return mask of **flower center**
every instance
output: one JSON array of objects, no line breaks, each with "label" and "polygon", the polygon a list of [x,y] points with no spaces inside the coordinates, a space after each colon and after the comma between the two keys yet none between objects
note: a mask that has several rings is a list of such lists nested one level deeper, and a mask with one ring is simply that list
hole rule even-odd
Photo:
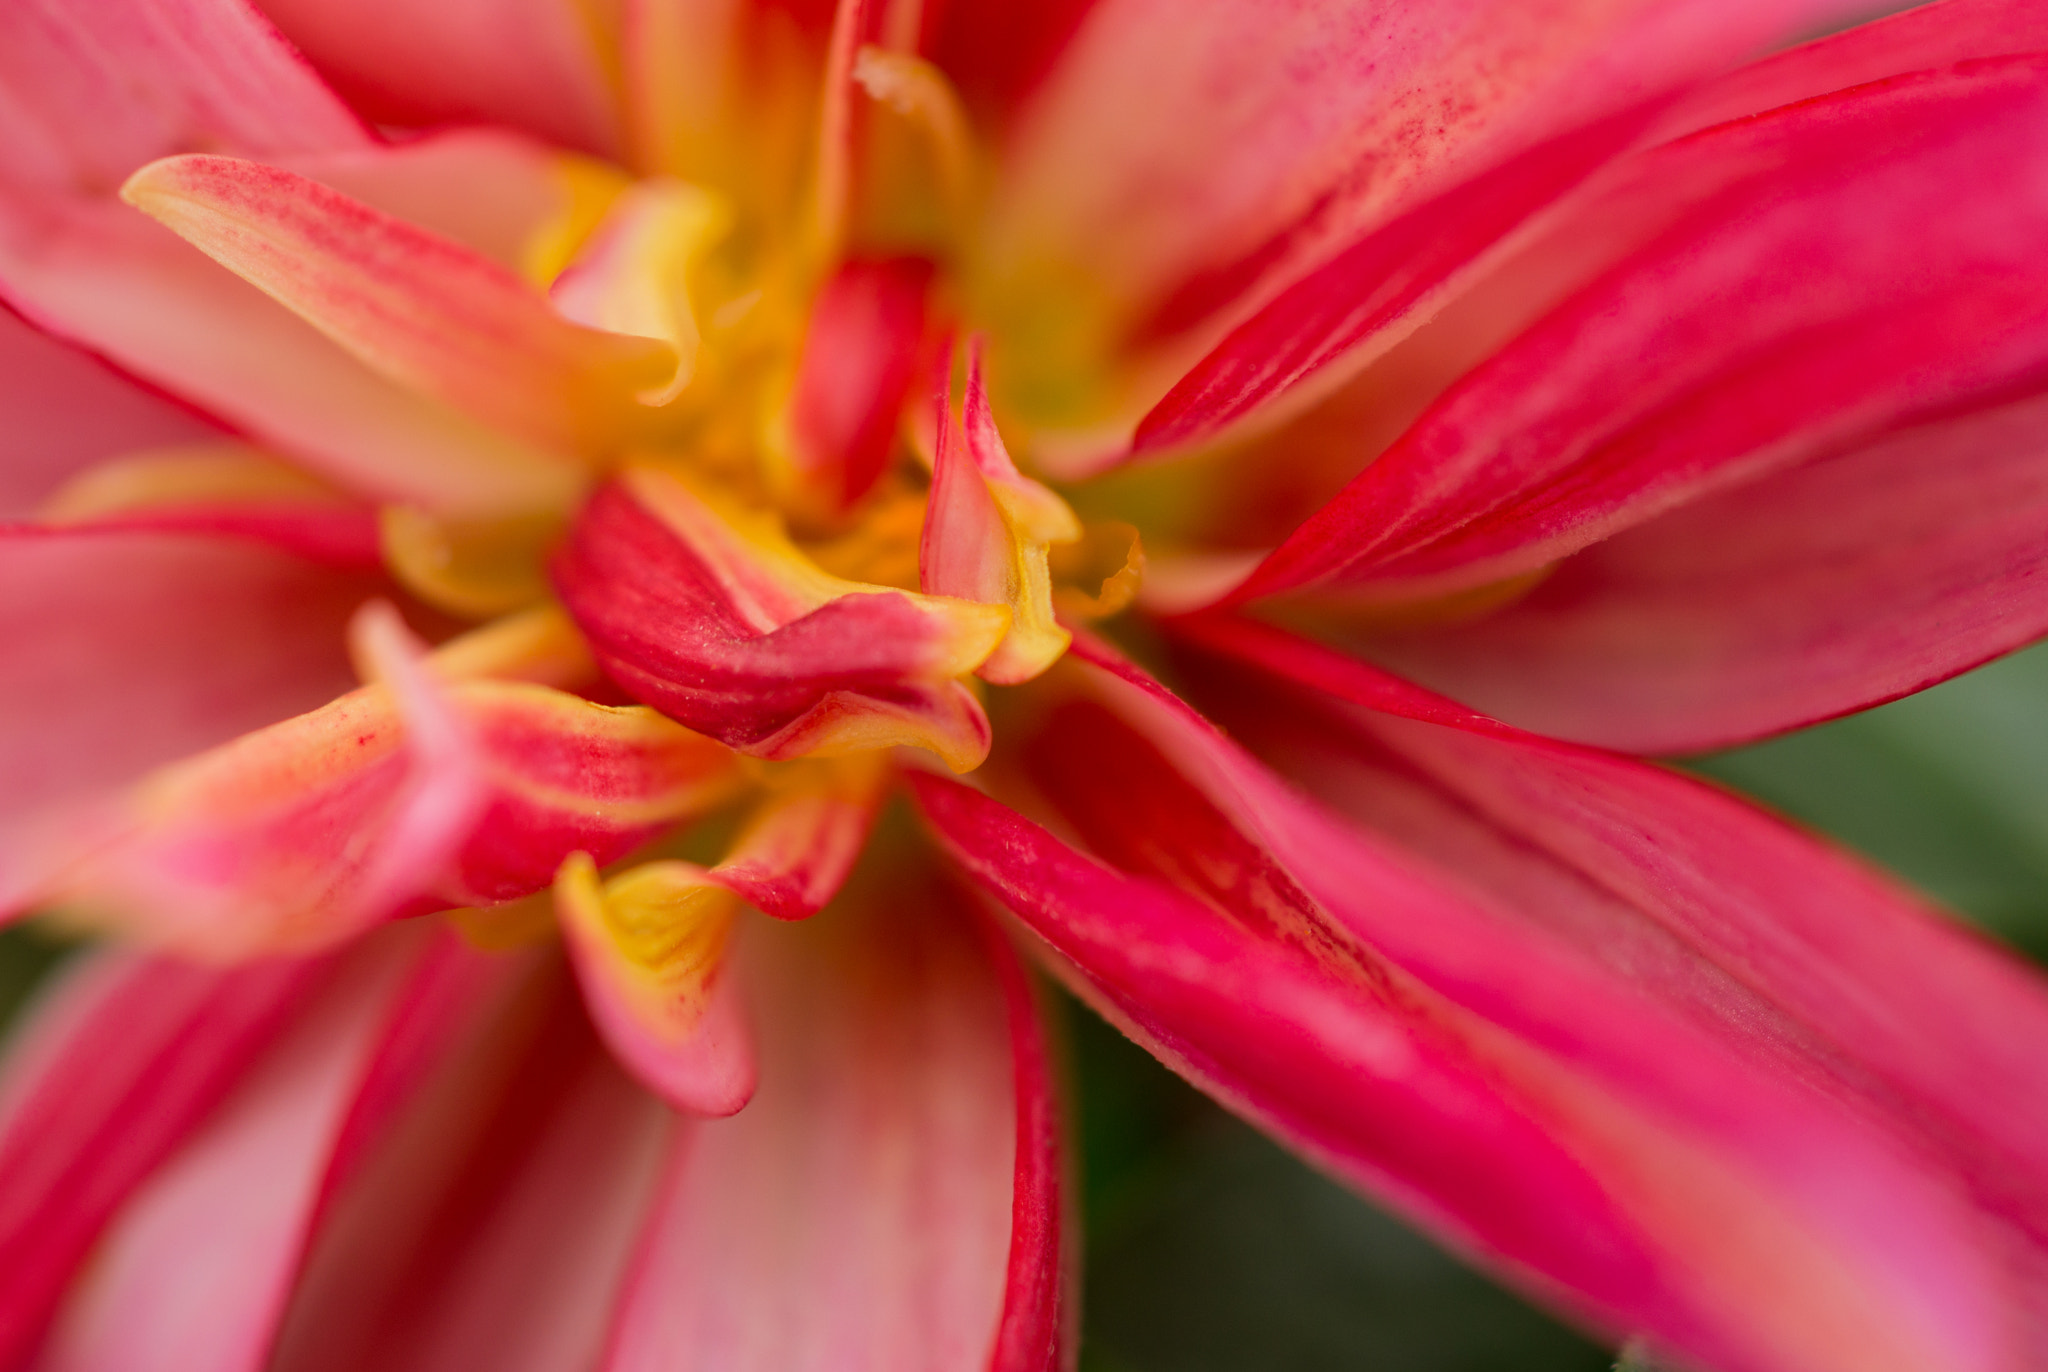
[{"label": "flower center", "polygon": [[908,744],[929,748],[963,771],[985,756],[989,732],[969,677],[1001,686],[1026,682],[1054,664],[1072,639],[1062,620],[1113,614],[1132,599],[1143,560],[1129,526],[1085,528],[1060,496],[1017,468],[996,420],[980,338],[955,342],[966,320],[953,265],[979,193],[979,159],[957,97],[937,69],[911,55],[869,47],[831,55],[807,190],[794,196],[777,187],[776,130],[764,130],[756,172],[733,171],[717,186],[658,172],[637,178],[586,160],[564,162],[565,208],[530,241],[526,271],[566,319],[592,330],[659,341],[675,361],[655,375],[637,373],[580,501],[468,521],[395,506],[382,515],[383,554],[393,573],[422,599],[459,615],[483,619],[560,596],[615,681],[639,699],[743,751],[776,760]]}]

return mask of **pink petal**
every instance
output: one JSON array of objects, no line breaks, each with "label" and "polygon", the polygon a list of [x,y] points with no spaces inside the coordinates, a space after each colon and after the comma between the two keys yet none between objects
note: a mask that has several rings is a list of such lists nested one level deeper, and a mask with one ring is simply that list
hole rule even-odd
[{"label": "pink petal", "polygon": [[10,311],[0,307],[0,400],[9,421],[0,438],[0,519],[25,516],[74,473],[98,461],[132,450],[202,441],[218,436],[218,430],[199,416],[121,376],[96,359],[45,334]]},{"label": "pink petal", "polygon": [[39,1365],[65,1372],[258,1369],[264,1366],[311,1234],[333,1188],[349,1174],[517,965],[470,951],[445,932],[431,945],[409,928],[353,950],[318,993],[300,1002],[297,1017],[208,1120],[129,1200],[102,1240],[92,1269],[72,1290]]},{"label": "pink petal", "polygon": [[0,686],[0,768],[8,780],[0,810],[11,822],[62,801],[131,780],[143,771],[313,708],[353,683],[342,641],[348,616],[381,582],[334,572],[247,542],[165,533],[15,528],[0,530],[0,638],[12,645]]},{"label": "pink petal", "polygon": [[13,908],[54,903],[149,940],[228,957],[330,944],[393,914],[506,901],[546,887],[563,858],[580,849],[608,862],[727,794],[736,778],[728,750],[641,708],[609,708],[539,685],[507,680],[441,680],[441,664],[462,650],[460,639],[428,665],[399,672],[315,710],[155,772],[114,798],[48,817],[15,845],[20,890],[6,893]]},{"label": "pink petal", "polygon": [[269,25],[239,0],[114,0],[82,6],[59,0],[22,0],[0,13],[0,87],[9,91],[9,108],[0,117],[0,186],[106,192],[146,161],[199,145],[266,157],[368,145],[370,135]]},{"label": "pink petal", "polygon": [[153,162],[126,181],[121,196],[306,319],[377,372],[435,395],[483,420],[564,451],[580,451],[617,438],[636,392],[663,383],[675,368],[675,355],[665,343],[590,330],[561,317],[532,286],[484,256],[294,173],[256,163],[204,155],[186,155]]},{"label": "pink petal", "polygon": [[1049,1164],[1037,1124],[1029,1159],[1018,1158],[1019,1085],[1039,1082],[1035,1023],[1005,995],[1017,982],[990,960],[1012,956],[979,938],[968,916],[930,886],[897,886],[886,905],[874,902],[798,926],[752,923],[741,951],[762,1034],[762,1084],[755,1101],[735,1118],[690,1124],[681,1138],[622,1303],[605,1366],[611,1372],[690,1365],[789,1372],[838,1367],[946,1368],[990,1366],[1003,1330],[1001,1368],[1047,1368],[1044,1303],[1058,1261],[1057,1237],[1043,1222],[1013,1231],[1013,1208],[1043,1216]]},{"label": "pink petal", "polygon": [[0,1262],[9,1278],[0,1288],[0,1365],[16,1366],[34,1347],[67,1285],[109,1217],[233,1086],[302,999],[314,992],[330,969],[328,962],[276,962],[227,971],[111,950],[82,954],[17,1029],[0,1086]]},{"label": "pink petal", "polygon": [[348,1372],[371,1367],[399,1372],[478,1367],[535,1372],[593,1364],[601,1351],[612,1307],[665,1155],[672,1117],[655,1100],[629,1083],[597,1043],[554,959],[479,1019],[470,1040],[442,1067],[404,1121],[333,1198],[308,1254],[270,1366],[290,1372]]},{"label": "pink petal", "polygon": [[514,271],[528,271],[533,243],[573,210],[567,170],[573,159],[546,145],[500,128],[460,128],[415,138],[400,144],[294,156],[284,162],[289,169],[395,217],[466,246]]},{"label": "pink petal", "polygon": [[812,309],[799,360],[789,416],[790,438],[797,479],[841,508],[859,499],[879,480],[896,439],[899,417],[916,373],[925,320],[926,294],[933,276],[932,263],[920,258],[855,259],[841,264],[820,290]]},{"label": "pink petal", "polygon": [[2048,16],[2026,0],[1933,0],[1746,66],[1706,85],[1681,103],[1668,134],[1705,127],[1884,78],[1985,58],[2048,51]]},{"label": "pink petal", "polygon": [[2048,101],[2034,61],[2019,59],[1869,87],[1711,131],[1643,158],[1625,183],[1552,231],[1631,252],[1466,377],[1340,496],[1290,536],[1236,595],[1264,595],[1334,577],[1375,585],[1375,595],[1428,596],[1521,574],[1710,489],[1855,442],[1927,411],[1998,391],[2041,364],[2048,279],[2033,268],[2044,202],[2020,189],[2048,135]]},{"label": "pink petal", "polygon": [[574,498],[581,476],[571,465],[377,376],[308,324],[126,206],[111,202],[0,194],[0,294],[45,330],[100,352],[135,374],[176,393],[334,481],[375,500],[411,503],[450,513],[480,515],[561,505]]},{"label": "pink petal", "polygon": [[292,42],[359,108],[379,122],[413,125],[472,123],[509,125],[573,147],[610,157],[620,152],[619,115],[594,21],[580,6],[564,0],[449,0],[424,8],[397,0],[261,0],[261,7]]},{"label": "pink petal", "polygon": [[1365,655],[1482,709],[1545,733],[1649,754],[1718,748],[1908,694],[2048,633],[2048,597],[2040,579],[2048,554],[2048,400],[2035,397],[1895,431],[1870,445],[1706,498],[1604,541],[1566,561],[1526,597],[1476,622],[1431,630],[1374,633],[1361,647]]},{"label": "pink petal", "polygon": [[[1857,1073],[1835,1067],[1846,1044],[1817,1049],[1747,1017],[1769,999],[1685,963],[1663,940],[1630,929],[1572,937],[1612,901],[1530,873],[1498,889],[1486,864],[1434,866],[1401,853],[1401,831],[1347,829],[1291,793],[1132,670],[1114,666],[1098,680],[1115,711],[1076,706],[1040,740],[1035,779],[1098,850],[1189,895],[1094,865],[993,803],[922,777],[916,784],[950,847],[1011,909],[1079,965],[1094,996],[1214,1091],[1568,1309],[1611,1329],[1648,1331],[1657,1342],[1715,1366],[1844,1369],[1900,1356],[1942,1366],[2016,1366],[2009,1321],[2025,1281],[1981,1229],[2010,1197],[1964,1194],[1969,1166],[1930,1162],[1906,1117],[1881,1128],[1834,1098]],[[1508,913],[1534,900],[1540,920]]]},{"label": "pink petal", "polygon": [[641,468],[600,490],[585,506],[552,570],[556,588],[607,672],[631,696],[732,747],[772,759],[903,743],[932,748],[961,770],[979,763],[988,747],[987,719],[957,680],[986,658],[1009,624],[1006,610],[837,580],[810,565],[778,531],[735,527],[746,515],[713,507],[670,475]]}]

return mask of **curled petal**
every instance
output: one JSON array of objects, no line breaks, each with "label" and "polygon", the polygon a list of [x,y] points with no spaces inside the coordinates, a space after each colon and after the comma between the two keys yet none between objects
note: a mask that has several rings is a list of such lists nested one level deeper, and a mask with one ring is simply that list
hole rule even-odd
[{"label": "curled petal", "polygon": [[[446,680],[435,667],[384,649],[378,671],[388,680],[153,774],[119,799],[54,824],[25,903],[56,903],[92,920],[114,922],[148,938],[221,956],[325,944],[396,912],[509,900],[544,887],[565,855],[583,849],[610,861],[676,820],[718,800],[735,780],[729,752],[641,708],[607,708],[539,685],[507,680]],[[458,640],[451,658],[473,653]]]},{"label": "curled petal", "polygon": [[1018,473],[1001,440],[987,396],[980,345],[972,347],[964,409],[964,433],[948,412],[944,390],[939,394],[933,481],[920,548],[920,580],[926,592],[1008,607],[1012,624],[1000,645],[976,671],[985,679],[1000,684],[1016,684],[1041,674],[1065,652],[1072,636],[1055,621],[1049,562],[1050,545],[1078,542],[1082,532],[1079,522],[1057,494]]},{"label": "curled petal", "polygon": [[803,919],[823,909],[844,883],[864,849],[886,792],[887,770],[877,755],[856,755],[777,769],[768,780],[775,789],[758,805],[711,876],[763,912],[780,919]]},{"label": "curled petal", "polygon": [[723,964],[738,900],[700,868],[683,862],[650,863],[603,882],[588,854],[576,853],[564,863],[555,884],[556,904],[597,1026],[621,1061],[647,1086],[680,1108],[709,1116],[731,1115],[745,1105],[755,1089],[756,1065],[742,1005]]},{"label": "curled petal", "polygon": [[701,259],[730,228],[731,208],[709,192],[677,182],[645,179],[623,194],[612,206],[591,240],[550,289],[551,298],[567,317],[591,327],[628,335],[658,339],[671,347],[677,361],[672,378],[640,396],[647,404],[660,405],[675,399],[691,381],[698,355],[701,331],[691,303],[691,275]]},{"label": "curled petal", "polygon": [[289,171],[235,159],[193,154],[164,159],[136,172],[123,187],[123,197],[315,325],[374,369],[402,383],[419,387],[488,421],[566,450],[584,450],[614,437],[634,393],[665,385],[674,374],[675,354],[665,343],[602,333],[569,323],[517,276],[478,254]]},{"label": "curled petal", "polygon": [[582,513],[553,569],[556,588],[609,674],[629,693],[688,725],[747,753],[778,759],[906,744],[932,749],[959,771],[979,764],[990,743],[980,705],[958,680],[987,658],[1009,626],[1009,613],[1000,607],[863,585],[829,576],[807,560],[768,518],[738,509],[657,469],[642,467],[599,491]]},{"label": "curled petal", "polygon": [[788,1372],[836,1367],[997,1367],[1003,1372],[1050,1372],[1059,1342],[1059,1234],[1045,1113],[1038,1070],[1039,1030],[1028,1006],[1006,1002],[1012,976],[991,959],[1015,956],[976,937],[970,915],[915,879],[895,885],[886,899],[798,925],[753,921],[735,952],[761,1026],[762,1086],[749,1108],[728,1120],[691,1121],[681,1136],[618,1310],[605,1372],[649,1372],[674,1365],[678,1350],[729,1372]]}]

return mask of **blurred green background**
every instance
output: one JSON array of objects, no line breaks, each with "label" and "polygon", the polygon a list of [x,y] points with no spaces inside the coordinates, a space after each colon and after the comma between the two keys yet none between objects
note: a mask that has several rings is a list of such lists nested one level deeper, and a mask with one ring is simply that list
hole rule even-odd
[{"label": "blurred green background", "polygon": [[[1507,1294],[1225,1114],[1076,1004],[1064,1006],[1077,1073],[1087,1256],[1083,1372],[1601,1372],[1615,1356]],[[1867,854],[2040,961],[2048,957],[2048,646],[2027,651],[1899,703],[1689,765]],[[13,1011],[56,954],[33,930],[0,933],[0,1020]]]}]

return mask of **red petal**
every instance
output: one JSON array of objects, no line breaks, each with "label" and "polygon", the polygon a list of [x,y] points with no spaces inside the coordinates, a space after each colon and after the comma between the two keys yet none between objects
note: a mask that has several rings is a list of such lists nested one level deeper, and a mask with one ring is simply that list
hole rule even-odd
[{"label": "red petal", "polygon": [[2048,51],[2048,15],[2028,0],[1933,0],[1757,62],[1706,85],[1682,103],[1669,133],[1701,128],[1889,77],[1984,58]]},{"label": "red petal", "polygon": [[881,476],[896,439],[899,418],[916,372],[925,319],[925,297],[934,273],[932,263],[919,257],[845,261],[826,282],[814,303],[799,359],[789,415],[790,441],[798,480],[843,507],[861,498]]},{"label": "red petal", "polygon": [[80,954],[80,965],[65,971],[15,1033],[0,1099],[0,1263],[9,1277],[0,1287],[0,1365],[15,1367],[32,1350],[60,1296],[107,1220],[231,1088],[289,1015],[331,969],[328,961],[264,963],[227,971],[115,951]]},{"label": "red petal", "polygon": [[[1164,336],[1252,304],[1315,263],[1457,183],[1547,139],[1669,89],[1857,7],[1832,0],[1787,5],[1670,0],[1543,7],[1479,0],[1415,10],[1389,0],[1206,4],[1193,14],[1171,0],[1107,0],[1095,5],[1020,119],[1004,158],[988,266],[1020,311],[1070,337],[1075,309],[1104,303],[1115,324]],[[1045,291],[1047,267],[1064,289]]]},{"label": "red petal", "polygon": [[1646,157],[1626,184],[1553,232],[1641,246],[1465,378],[1354,483],[1285,542],[1236,595],[1264,595],[1336,576],[1404,594],[1435,594],[1527,571],[1711,488],[1841,446],[1927,411],[1995,391],[2039,366],[2047,353],[2048,285],[2030,249],[2046,229],[2041,199],[2014,190],[2048,143],[2048,102],[2036,63],[2019,59],[1849,92],[1704,134]]},{"label": "red petal", "polygon": [[1654,110],[1640,109],[1577,130],[1507,161],[1342,249],[1327,261],[1292,282],[1193,366],[1139,423],[1129,455],[1202,441],[1285,395],[1293,405],[1363,367],[1425,321],[1433,307],[1530,220],[1618,154],[1647,126]]},{"label": "red petal", "polygon": [[728,1120],[694,1123],[682,1137],[613,1333],[607,1372],[702,1364],[736,1372],[789,1372],[847,1366],[903,1368],[986,1366],[1003,1327],[1004,1369],[1038,1368],[1045,1272],[1057,1263],[1057,1235],[1042,1224],[1013,1233],[1022,1170],[1027,1211],[1040,1209],[1047,1160],[1039,1150],[1017,1157],[1019,1060],[1042,1050],[1012,1033],[1033,1026],[1006,1013],[1004,982],[965,913],[927,886],[893,891],[887,911],[874,904],[800,925],[750,924],[741,953],[762,1033],[761,1091],[745,1111]]},{"label": "red petal", "polygon": [[[1443,870],[1401,854],[1402,829],[1347,830],[1287,791],[1156,688],[1121,667],[1103,696],[1152,740],[1094,706],[1043,736],[1037,779],[1099,851],[1197,895],[1203,903],[1090,864],[989,801],[919,778],[928,809],[970,869],[1083,970],[1099,996],[1213,1090],[1583,1315],[1719,1366],[1846,1369],[1916,1344],[1933,1365],[2004,1367],[2017,1358],[2008,1322],[2031,1276],[2008,1275],[2006,1241],[1985,1241],[1990,1215],[2026,1226],[2027,1164],[1966,1200],[1984,1154],[1931,1161],[1913,1114],[1891,1115],[1888,1094],[1844,1112],[1839,1093],[1857,1089],[1859,1040],[1820,1043],[1771,1023],[1773,985],[1751,988],[1656,929],[1656,885],[1638,914],[1581,875],[1528,863],[1506,868],[1452,851]],[[1934,943],[2038,1019],[2043,1008],[2020,977],[1929,926]],[[1976,1042],[1961,1061],[2009,1076],[2022,1055]],[[1866,882],[1820,908],[1835,921],[1889,894]],[[1839,1319],[1878,1341],[1852,1353],[1828,1327]],[[1414,807],[1396,794],[1382,812],[1398,819]],[[1719,918],[1710,881],[1697,896]]]},{"label": "red petal", "polygon": [[1482,709],[1544,733],[1645,753],[1675,753],[1722,747],[1908,694],[2048,633],[2048,537],[2048,401],[2038,397],[1897,431],[1869,446],[1705,498],[1569,558],[1522,600],[1473,623],[1407,633],[1382,631],[1361,645],[1365,655]]},{"label": "red petal", "polygon": [[989,746],[986,720],[972,696],[956,681],[986,658],[1009,624],[1006,610],[837,580],[812,567],[779,533],[740,511],[715,508],[670,476],[639,469],[599,491],[584,509],[553,569],[556,588],[607,671],[630,695],[737,749],[777,759],[906,743],[933,748],[959,770],[978,764]]},{"label": "red petal", "polygon": [[364,112],[380,122],[413,125],[476,123],[509,125],[592,152],[615,157],[620,151],[619,113],[594,19],[571,0],[448,0],[424,8],[400,0],[261,0],[261,6],[298,48]]}]

